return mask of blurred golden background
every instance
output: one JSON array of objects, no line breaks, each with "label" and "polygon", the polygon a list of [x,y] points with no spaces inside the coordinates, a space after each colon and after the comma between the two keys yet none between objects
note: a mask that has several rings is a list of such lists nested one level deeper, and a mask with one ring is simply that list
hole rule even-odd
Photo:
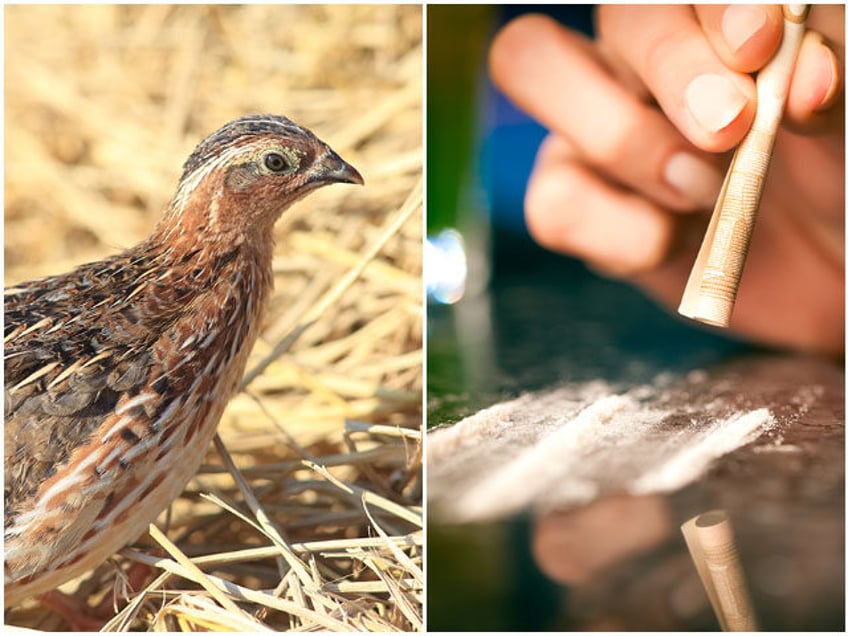
[{"label": "blurred golden background", "polygon": [[[420,6],[368,5],[241,6],[6,6],[5,10],[5,212],[4,259],[6,284],[61,272],[132,246],[146,235],[173,194],[185,159],[201,139],[228,121],[249,113],[282,114],[311,129],[363,174],[366,186],[324,188],[286,213],[276,227],[275,288],[262,335],[248,364],[249,383],[228,409],[218,433],[271,521],[258,523],[215,450],[170,514],[168,533],[188,555],[231,552],[251,546],[270,546],[275,527],[313,578],[309,584],[277,554],[201,568],[252,590],[276,589],[277,597],[296,603],[303,611],[283,611],[265,595],[250,604],[249,618],[206,614],[205,593],[186,576],[171,576],[167,589],[119,612],[109,627],[188,629],[214,626],[227,629],[421,629],[421,493],[420,470],[422,298],[422,59]],[[122,558],[67,586],[88,602],[112,597],[116,568],[125,569],[133,555],[125,550]],[[6,613],[6,622],[46,629],[63,628],[61,621],[32,602]],[[286,352],[285,340],[335,287],[339,296]],[[212,493],[253,520],[254,528],[200,493]],[[304,547],[301,542],[333,539],[351,543]],[[388,239],[372,260],[361,256],[382,239]],[[362,275],[346,285],[344,276],[358,266]]]}]

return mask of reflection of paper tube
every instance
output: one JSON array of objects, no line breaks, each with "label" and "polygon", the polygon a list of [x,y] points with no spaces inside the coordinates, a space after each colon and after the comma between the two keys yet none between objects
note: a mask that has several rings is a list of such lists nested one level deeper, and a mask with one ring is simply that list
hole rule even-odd
[{"label": "reflection of paper tube", "polygon": [[680,527],[698,572],[723,631],[756,631],[757,627],[752,605],[736,547],[730,522],[725,511],[715,510],[694,517]]}]

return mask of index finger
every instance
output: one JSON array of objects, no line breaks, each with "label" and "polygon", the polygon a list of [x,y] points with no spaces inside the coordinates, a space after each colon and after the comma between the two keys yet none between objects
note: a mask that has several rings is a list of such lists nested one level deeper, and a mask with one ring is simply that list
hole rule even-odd
[{"label": "index finger", "polygon": [[617,57],[630,65],[655,97],[662,109],[678,130],[695,145],[707,151],[716,152],[727,150],[740,141],[749,128],[755,114],[756,92],[752,77],[729,68],[713,49],[691,7],[679,5],[649,6],[620,6],[602,5],[599,9],[599,30],[601,38]]},{"label": "index finger", "polygon": [[528,15],[512,21],[496,37],[490,53],[490,67],[493,79],[515,102],[551,130],[570,141],[584,161],[633,190],[645,194],[669,209],[688,210],[695,204],[705,205],[716,196],[712,188],[714,167],[704,161],[656,108],[643,102],[610,73],[593,44],[583,36],[567,29],[546,16]]}]

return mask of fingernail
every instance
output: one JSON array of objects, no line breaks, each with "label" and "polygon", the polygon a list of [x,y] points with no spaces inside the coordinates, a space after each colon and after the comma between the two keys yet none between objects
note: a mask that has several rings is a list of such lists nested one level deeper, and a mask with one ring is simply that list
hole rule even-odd
[{"label": "fingernail", "polygon": [[681,151],[671,156],[665,165],[664,176],[667,183],[700,207],[708,208],[713,205],[719,193],[722,182],[722,177],[719,170],[705,161],[687,152]]},{"label": "fingernail", "polygon": [[722,18],[721,29],[730,50],[735,53],[745,45],[766,23],[767,16],[762,7],[747,5],[731,5],[725,11]]},{"label": "fingernail", "polygon": [[747,97],[738,89],[733,81],[722,75],[708,73],[697,76],[690,82],[685,91],[685,103],[690,113],[698,123],[709,132],[714,133],[720,131],[728,125],[741,113],[747,102]]}]

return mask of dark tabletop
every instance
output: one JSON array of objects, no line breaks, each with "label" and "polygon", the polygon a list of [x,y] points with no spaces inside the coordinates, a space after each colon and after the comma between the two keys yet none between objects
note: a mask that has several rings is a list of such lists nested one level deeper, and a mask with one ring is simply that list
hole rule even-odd
[{"label": "dark tabletop", "polygon": [[[451,307],[431,306],[428,311],[428,426],[453,423],[484,408],[528,392],[600,380],[623,389],[664,379],[673,389],[670,402],[685,410],[716,397],[741,409],[768,407],[780,424],[777,442],[764,452],[761,444],[744,446],[718,460],[701,479],[670,494],[635,497],[610,491],[589,504],[557,510],[532,511],[491,522],[460,524],[431,519],[428,528],[428,624],[432,630],[606,629],[617,630],[709,630],[718,628],[678,527],[690,517],[717,507],[729,513],[760,628],[771,630],[843,630],[844,620],[844,372],[842,363],[757,349],[695,327],[662,311],[629,287],[597,278],[575,263],[551,260],[551,266],[496,276],[487,292]],[[701,373],[696,396],[687,380],[694,369]]]}]

